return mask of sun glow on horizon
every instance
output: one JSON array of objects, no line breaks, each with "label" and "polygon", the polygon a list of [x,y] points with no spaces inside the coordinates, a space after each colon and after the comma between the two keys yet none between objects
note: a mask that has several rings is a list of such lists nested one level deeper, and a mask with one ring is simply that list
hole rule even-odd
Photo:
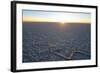
[{"label": "sun glow on horizon", "polygon": [[67,22],[62,22],[64,21],[58,23],[62,26],[67,25]]}]

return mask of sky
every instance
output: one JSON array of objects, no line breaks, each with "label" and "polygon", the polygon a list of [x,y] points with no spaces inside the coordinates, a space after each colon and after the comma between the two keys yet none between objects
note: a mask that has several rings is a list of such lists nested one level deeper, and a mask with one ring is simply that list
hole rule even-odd
[{"label": "sky", "polygon": [[89,13],[83,13],[79,12],[81,13],[77,12],[79,13],[75,12],[64,12],[56,11],[58,12],[50,11],[42,11],[36,10],[38,11],[34,10],[23,10],[23,22],[55,22],[68,23],[90,23],[91,21],[91,14]]}]

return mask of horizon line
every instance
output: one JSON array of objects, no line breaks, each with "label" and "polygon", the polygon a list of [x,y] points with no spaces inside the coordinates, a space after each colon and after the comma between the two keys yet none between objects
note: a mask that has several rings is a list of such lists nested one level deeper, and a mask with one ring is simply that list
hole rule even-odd
[{"label": "horizon line", "polygon": [[[39,22],[35,21],[31,22],[27,21],[21,21],[24,23],[62,23],[60,22]],[[87,24],[92,24],[87,22],[88,23],[83,22],[85,23],[81,22],[63,22],[65,23],[69,23],[67,24],[71,23],[75,24],[73,23],[77,24],[75,23]]]}]

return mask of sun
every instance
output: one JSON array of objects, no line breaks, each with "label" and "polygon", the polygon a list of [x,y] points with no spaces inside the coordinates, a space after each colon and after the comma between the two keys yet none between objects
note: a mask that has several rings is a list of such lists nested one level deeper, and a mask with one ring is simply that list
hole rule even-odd
[{"label": "sun", "polygon": [[64,26],[66,22],[63,21],[59,23],[61,24],[59,25]]},{"label": "sun", "polygon": [[65,23],[64,22],[60,22],[61,25],[65,25]]}]

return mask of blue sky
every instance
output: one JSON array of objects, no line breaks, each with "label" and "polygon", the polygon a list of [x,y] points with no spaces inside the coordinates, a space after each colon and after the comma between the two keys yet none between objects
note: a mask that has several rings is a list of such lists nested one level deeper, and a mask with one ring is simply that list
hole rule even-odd
[{"label": "blue sky", "polygon": [[51,21],[55,22],[53,21],[58,22],[72,22],[70,21],[75,22],[82,22],[87,23],[91,22],[91,14],[89,13],[82,13],[68,12],[60,12],[46,11],[38,11],[34,10],[36,11],[32,10],[23,10],[23,20],[26,21],[34,21],[32,22],[37,21],[44,21],[53,22]]}]

